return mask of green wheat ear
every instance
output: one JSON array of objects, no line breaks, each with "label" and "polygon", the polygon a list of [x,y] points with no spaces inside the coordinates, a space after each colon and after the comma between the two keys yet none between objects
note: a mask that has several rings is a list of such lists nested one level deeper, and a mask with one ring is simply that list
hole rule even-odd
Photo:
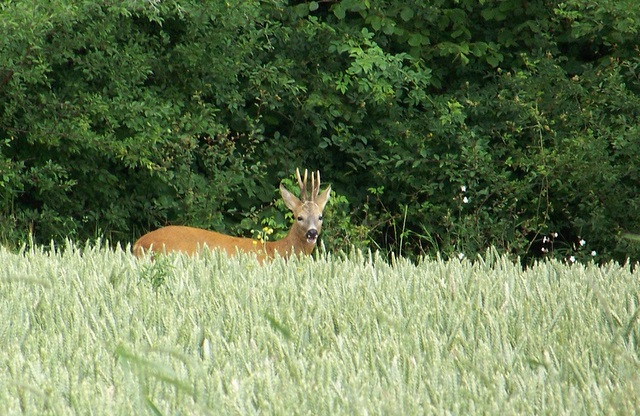
[{"label": "green wheat ear", "polygon": [[16,253],[0,247],[0,324],[0,376],[2,412],[9,414],[64,414],[92,412],[98,414],[290,414],[378,414],[573,414],[596,413],[633,414],[640,406],[635,352],[640,338],[639,270],[613,263],[603,265],[543,261],[524,269],[492,249],[476,259],[424,259],[418,264],[398,256],[388,263],[378,253],[353,251],[350,255],[323,254],[313,257],[278,258],[261,266],[249,253],[230,257],[217,250],[199,256],[171,255],[139,259],[120,247],[69,245],[65,247],[35,247]]}]

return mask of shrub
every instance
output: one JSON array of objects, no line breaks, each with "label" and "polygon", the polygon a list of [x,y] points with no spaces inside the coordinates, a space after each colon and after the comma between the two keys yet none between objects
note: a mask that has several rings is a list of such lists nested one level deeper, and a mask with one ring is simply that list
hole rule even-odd
[{"label": "shrub", "polygon": [[595,6],[572,0],[552,7],[544,2],[494,1],[361,1],[320,2],[246,1],[236,5],[188,0],[154,1],[68,2],[52,0],[46,8],[18,2],[0,5],[0,28],[11,35],[0,40],[0,238],[14,243],[34,233],[38,241],[103,236],[129,242],[146,230],[170,223],[185,223],[245,236],[266,226],[283,233],[289,225],[278,206],[277,184],[297,167],[320,169],[335,191],[324,234],[328,250],[340,250],[352,243],[410,256],[440,253],[473,255],[491,245],[527,262],[542,256],[604,260],[639,259],[637,242],[619,236],[640,231],[637,120],[639,112],[637,38],[640,7],[633,2],[604,1]]}]

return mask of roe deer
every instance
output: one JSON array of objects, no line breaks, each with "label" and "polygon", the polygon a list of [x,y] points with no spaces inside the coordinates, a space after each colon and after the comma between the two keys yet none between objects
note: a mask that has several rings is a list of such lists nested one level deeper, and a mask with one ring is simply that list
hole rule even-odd
[{"label": "roe deer", "polygon": [[321,228],[323,209],[330,197],[331,185],[320,194],[320,172],[311,173],[311,188],[309,196],[307,187],[308,181],[306,168],[303,181],[297,168],[296,170],[297,181],[300,187],[300,200],[280,184],[280,191],[285,204],[293,213],[294,222],[286,237],[280,240],[271,242],[264,242],[253,239],[236,237],[202,229],[184,226],[167,226],[150,232],[141,237],[134,245],[133,251],[137,256],[141,256],[146,252],[183,252],[192,255],[204,249],[221,249],[231,256],[239,251],[256,253],[260,263],[266,258],[273,258],[277,252],[282,257],[301,254],[309,255],[315,247]]}]

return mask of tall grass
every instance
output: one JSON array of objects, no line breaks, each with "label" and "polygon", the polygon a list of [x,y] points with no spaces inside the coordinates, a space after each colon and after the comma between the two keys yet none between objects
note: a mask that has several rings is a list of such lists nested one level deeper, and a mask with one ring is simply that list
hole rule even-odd
[{"label": "tall grass", "polygon": [[101,247],[70,248],[60,251],[26,250],[18,254],[0,250],[0,414],[395,414],[630,414],[640,412],[640,306],[639,273],[614,264],[602,267],[543,263],[526,270],[490,253],[475,262],[428,260],[416,265],[400,259],[389,265],[373,255],[354,254],[349,257],[276,261],[260,266],[249,257],[227,258],[216,253],[198,258],[171,256],[152,261],[135,259],[124,250]]}]

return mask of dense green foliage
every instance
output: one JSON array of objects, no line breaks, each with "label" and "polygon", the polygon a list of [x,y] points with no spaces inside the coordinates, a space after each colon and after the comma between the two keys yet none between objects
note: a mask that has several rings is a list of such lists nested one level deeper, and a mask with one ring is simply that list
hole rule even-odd
[{"label": "dense green foliage", "polygon": [[323,241],[330,250],[366,245],[405,255],[440,252],[446,255],[481,252],[490,245],[527,261],[546,254],[560,258],[640,260],[640,244],[621,235],[640,231],[639,48],[640,4],[634,0],[577,1],[361,0],[290,2],[277,0],[230,2],[183,0],[113,0],[97,3],[89,0],[7,1],[0,2],[0,238],[14,246],[32,233],[38,241],[105,237],[128,243],[147,230],[169,223],[183,223],[243,235],[266,224],[281,232],[289,226],[275,202],[277,184],[298,166],[319,169],[336,192],[327,214]]},{"label": "dense green foliage", "polygon": [[230,259],[216,253],[198,258],[171,256],[153,262],[137,259],[125,251],[90,247],[15,253],[0,248],[0,318],[2,322],[0,360],[0,412],[4,414],[295,414],[532,414],[637,414],[640,409],[639,273],[620,266],[568,265],[548,260],[526,269],[492,253],[477,261],[432,260],[416,265],[402,258],[391,265],[379,258],[355,253],[349,258],[307,258],[285,262],[280,259],[260,267],[254,258],[240,257]]}]

